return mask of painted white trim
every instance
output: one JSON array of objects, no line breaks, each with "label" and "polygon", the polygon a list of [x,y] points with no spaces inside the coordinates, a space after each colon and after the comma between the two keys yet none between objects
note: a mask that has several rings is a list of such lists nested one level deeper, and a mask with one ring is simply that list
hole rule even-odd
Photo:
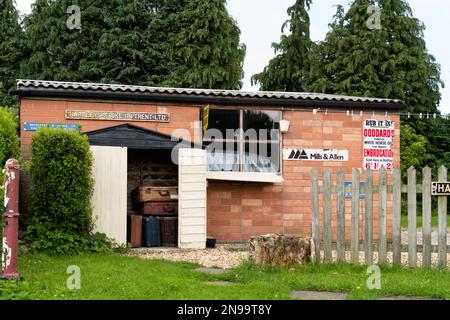
[{"label": "painted white trim", "polygon": [[280,183],[284,182],[284,178],[277,174],[272,173],[250,172],[218,172],[220,171],[215,172],[211,171],[212,172],[207,172],[207,179],[210,180],[236,181],[252,182],[271,183]]},{"label": "painted white trim", "polygon": [[179,248],[194,249],[204,249],[206,246],[207,220],[206,216],[207,212],[207,183],[206,179],[207,163],[207,155],[205,150],[197,149],[179,149],[179,203],[178,201],[179,211],[178,244]]}]

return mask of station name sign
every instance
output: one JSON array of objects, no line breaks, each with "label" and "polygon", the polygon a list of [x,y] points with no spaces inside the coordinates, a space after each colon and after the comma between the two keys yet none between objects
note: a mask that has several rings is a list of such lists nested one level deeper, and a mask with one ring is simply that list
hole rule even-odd
[{"label": "station name sign", "polygon": [[450,196],[450,182],[433,182],[432,185],[432,195],[435,196]]},{"label": "station name sign", "polygon": [[88,120],[111,121],[129,121],[152,122],[170,122],[170,114],[164,113],[156,113],[134,112],[127,112],[105,111],[97,111],[75,110],[66,110],[65,115],[66,119],[71,120]]},{"label": "station name sign", "polygon": [[40,128],[43,127],[56,128],[60,128],[68,130],[78,130],[79,126],[76,124],[71,124],[51,123],[39,123],[25,122],[24,125],[24,131],[36,131]]}]

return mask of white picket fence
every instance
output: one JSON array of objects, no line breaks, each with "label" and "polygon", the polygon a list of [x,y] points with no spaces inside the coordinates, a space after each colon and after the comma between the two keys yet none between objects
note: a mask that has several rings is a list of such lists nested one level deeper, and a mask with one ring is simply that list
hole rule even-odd
[{"label": "white picket fence", "polygon": [[[431,192],[432,176],[430,167],[425,167],[422,172],[423,180],[421,184],[417,184],[416,171],[412,166],[408,171],[408,185],[402,185],[400,169],[395,169],[388,173],[383,169],[377,172],[370,170],[365,171],[365,186],[361,186],[360,169],[353,169],[351,186],[345,186],[345,174],[342,170],[337,173],[336,184],[332,185],[332,173],[327,170],[323,171],[322,183],[319,182],[319,175],[317,170],[311,171],[312,236],[314,243],[314,254],[316,261],[329,262],[333,260],[332,252],[336,251],[337,261],[345,261],[345,252],[350,252],[350,262],[355,263],[361,263],[360,251],[364,251],[364,264],[372,266],[374,253],[378,252],[378,263],[386,263],[388,252],[392,252],[392,264],[401,265],[401,252],[407,252],[407,264],[411,267],[417,267],[417,253],[422,252],[422,267],[428,267],[432,266],[432,253],[437,253],[438,257],[437,266],[442,267],[447,267],[447,254],[450,250],[450,246],[447,242],[447,196],[438,196],[438,245],[432,245],[432,228],[431,224],[432,208],[432,197]],[[401,211],[402,193],[408,193],[408,244],[401,244]],[[422,194],[422,244],[417,244],[417,194]],[[351,218],[349,226],[345,219],[346,211],[346,195],[351,194]],[[388,232],[387,226],[388,216],[388,197],[391,193],[389,200],[392,204],[392,232]],[[447,182],[447,168],[443,166],[438,170],[440,182]],[[374,241],[373,226],[374,219],[378,219],[378,236]],[[378,194],[378,214],[374,216],[374,194]],[[350,227],[350,241],[346,241],[345,232]],[[392,184],[388,185],[387,174],[392,174]],[[378,174],[378,183],[374,186],[374,174]],[[331,210],[335,199],[335,210]],[[361,193],[365,194],[362,200]],[[362,213],[363,219],[359,221]],[[335,236],[333,242],[333,230]],[[321,252],[324,252],[321,260]]]}]

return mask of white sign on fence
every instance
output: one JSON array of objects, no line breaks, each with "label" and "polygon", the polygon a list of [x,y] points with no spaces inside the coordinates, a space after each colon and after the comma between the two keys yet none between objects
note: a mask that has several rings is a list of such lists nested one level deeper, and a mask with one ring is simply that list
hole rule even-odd
[{"label": "white sign on fence", "polygon": [[310,161],[349,161],[349,155],[348,150],[319,149],[312,149],[292,148],[288,148],[283,150],[283,156],[284,160]]},{"label": "white sign on fence", "polygon": [[395,122],[388,120],[377,120],[372,119],[364,121],[363,136],[363,168],[367,169],[378,170],[384,167],[387,171],[393,169],[393,153],[392,149],[393,139],[395,135]]}]

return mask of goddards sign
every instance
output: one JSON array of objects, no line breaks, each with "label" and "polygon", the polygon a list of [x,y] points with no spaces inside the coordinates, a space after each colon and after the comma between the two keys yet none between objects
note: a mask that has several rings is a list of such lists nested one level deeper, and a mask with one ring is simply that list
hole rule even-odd
[{"label": "goddards sign", "polygon": [[393,160],[394,156],[392,151],[393,139],[395,135],[395,122],[388,120],[377,120],[371,119],[369,120],[365,120],[363,126],[363,167],[366,169],[379,170],[383,168],[390,171],[393,167]]},{"label": "goddards sign", "polygon": [[115,121],[130,121],[153,122],[170,122],[170,114],[162,113],[154,113],[132,112],[98,111],[70,110],[66,110],[65,115],[66,119],[75,120],[92,120]]}]

